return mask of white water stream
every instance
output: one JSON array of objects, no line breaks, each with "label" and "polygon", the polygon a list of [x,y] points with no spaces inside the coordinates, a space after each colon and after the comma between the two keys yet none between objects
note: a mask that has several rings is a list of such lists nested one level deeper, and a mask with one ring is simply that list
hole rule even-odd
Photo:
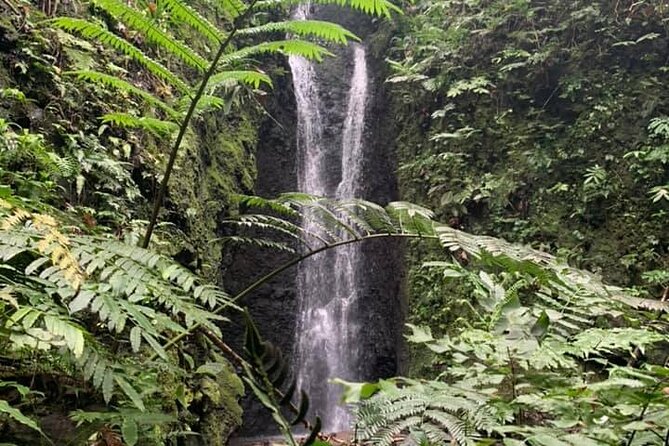
[{"label": "white water stream", "polygon": [[[329,382],[333,378],[357,380],[361,355],[356,346],[361,327],[356,318],[356,306],[359,296],[362,255],[358,244],[351,244],[313,257],[302,263],[297,278],[299,309],[296,342],[296,359],[295,368],[299,387],[307,392],[311,400],[312,414],[322,416],[325,431],[342,431],[350,429],[350,417],[345,407],[340,404],[340,387]],[[320,93],[328,86],[319,84],[316,65],[300,57],[289,57],[297,106],[298,121],[297,126],[298,186],[300,191],[320,196],[343,198],[360,197],[363,183],[364,129],[369,84],[364,46],[356,44],[351,49],[353,70],[350,80],[345,115],[332,119],[338,122],[326,123]],[[328,169],[327,160],[333,159],[330,152],[335,150],[340,151],[341,175],[336,190],[331,190],[334,182],[331,177],[338,169]],[[324,131],[326,125],[333,126],[341,133],[341,145],[325,144]],[[297,19],[306,19],[309,15],[309,5],[300,5],[293,16]],[[318,233],[320,229],[305,221],[302,225],[306,231]]]}]

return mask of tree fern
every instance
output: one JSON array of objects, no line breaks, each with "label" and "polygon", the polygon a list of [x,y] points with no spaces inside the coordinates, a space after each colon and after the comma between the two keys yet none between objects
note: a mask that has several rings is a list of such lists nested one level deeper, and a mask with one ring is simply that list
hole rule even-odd
[{"label": "tree fern", "polygon": [[[493,268],[502,267],[507,270],[530,275],[557,292],[539,292],[538,296],[557,311],[556,323],[552,328],[563,326],[565,336],[582,328],[589,315],[598,310],[602,314],[612,308],[610,302],[629,307],[669,307],[666,303],[634,297],[620,288],[604,285],[599,278],[585,271],[572,268],[546,253],[491,237],[468,234],[432,220],[432,213],[427,209],[404,202],[391,203],[385,208],[360,200],[340,200],[324,199],[301,193],[283,194],[275,200],[264,200],[258,197],[250,197],[245,204],[282,213],[288,216],[262,220],[255,218],[228,222],[237,225],[241,223],[252,228],[256,221],[259,229],[273,231],[285,238],[287,230],[295,240],[304,247],[310,247],[299,256],[266,276],[270,277],[323,250],[334,249],[341,245],[382,237],[407,237],[439,241],[445,249],[457,258],[460,250],[478,261],[480,265]],[[316,233],[305,233],[294,223],[296,218],[309,221],[311,227],[316,228]],[[236,297],[241,298],[253,290],[254,284]]]},{"label": "tree fern", "polygon": [[81,79],[130,93],[143,99],[149,104],[156,106],[169,115],[173,119],[177,119],[182,115],[152,94],[131,84],[131,83],[114,76],[94,71],[85,71],[74,71],[64,73],[74,75]]},{"label": "tree fern", "polygon": [[299,56],[318,61],[322,61],[325,56],[330,56],[333,54],[323,47],[315,43],[307,41],[306,40],[285,40],[264,42],[256,45],[242,48],[224,55],[219,62],[224,66],[238,62],[253,56],[269,53],[278,53],[290,56]]},{"label": "tree fern", "polygon": [[101,117],[103,123],[111,123],[117,126],[124,128],[141,129],[151,133],[159,137],[167,137],[173,135],[178,129],[178,125],[173,122],[145,116],[141,117],[134,116],[128,113],[107,113]]},{"label": "tree fern", "polygon": [[[392,13],[402,13],[401,9],[388,0],[312,0],[311,3],[324,5],[329,4],[333,4],[358,10],[370,15],[385,17],[390,17]],[[261,3],[257,6],[261,9],[271,8],[283,5],[293,5],[303,3],[299,0],[267,0],[258,3]]]},{"label": "tree fern", "polygon": [[247,9],[247,7],[242,0],[214,0],[213,2],[216,7],[220,11],[231,21],[242,15]]},{"label": "tree fern", "polygon": [[187,65],[203,73],[209,65],[209,62],[201,56],[193,49],[189,47],[184,43],[171,36],[166,32],[160,28],[145,15],[127,5],[119,0],[93,0],[94,4],[104,10],[117,19],[121,21],[131,28],[142,33],[148,41],[156,45]]},{"label": "tree fern", "polygon": [[291,21],[273,22],[254,27],[241,29],[237,32],[239,36],[251,36],[266,33],[279,32],[292,34],[300,36],[314,36],[331,42],[344,44],[351,40],[360,40],[357,36],[343,27],[337,24],[329,22],[316,20],[295,20]]},{"label": "tree fern", "polygon": [[47,22],[58,28],[71,32],[76,32],[85,38],[100,42],[101,44],[109,46],[119,51],[144,67],[152,74],[166,82],[177,89],[182,94],[189,94],[190,88],[184,80],[161,64],[148,56],[141,50],[125,39],[118,36],[97,24],[87,20],[68,17],[60,17]]},{"label": "tree fern", "polygon": [[163,0],[166,7],[174,19],[181,22],[197,31],[209,41],[212,46],[217,47],[221,42],[221,34],[218,28],[194,9],[181,0]]},{"label": "tree fern", "polygon": [[239,70],[237,71],[225,71],[217,73],[210,78],[207,84],[207,89],[212,90],[222,86],[224,87],[233,86],[240,82],[246,84],[255,88],[259,88],[263,83],[271,87],[272,85],[272,81],[270,77],[264,73],[256,71],[244,70]]}]

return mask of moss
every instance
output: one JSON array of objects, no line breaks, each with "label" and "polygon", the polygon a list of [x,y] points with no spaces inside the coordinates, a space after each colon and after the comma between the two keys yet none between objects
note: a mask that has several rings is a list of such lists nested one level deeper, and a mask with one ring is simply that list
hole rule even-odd
[{"label": "moss", "polygon": [[178,160],[178,167],[174,172],[170,183],[169,196],[171,204],[169,219],[184,231],[185,238],[179,249],[189,251],[192,258],[187,260],[208,279],[213,281],[217,280],[222,255],[220,245],[211,242],[221,235],[220,222],[223,216],[228,214],[234,205],[233,196],[240,193],[247,193],[251,191],[257,174],[256,170],[254,150],[257,139],[258,118],[254,112],[248,110],[235,115],[234,119],[223,115],[209,114],[200,125],[196,135],[191,135]]},{"label": "moss", "polygon": [[242,410],[237,400],[243,395],[244,389],[242,382],[234,373],[233,369],[226,363],[224,369],[215,377],[204,377],[201,382],[201,392],[205,400],[205,410],[200,429],[205,444],[213,446],[221,446],[226,444],[228,438],[233,431],[242,425]]}]

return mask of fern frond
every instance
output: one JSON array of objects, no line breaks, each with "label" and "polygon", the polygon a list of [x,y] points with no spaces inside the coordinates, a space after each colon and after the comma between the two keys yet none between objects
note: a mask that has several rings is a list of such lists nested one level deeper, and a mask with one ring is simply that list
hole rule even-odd
[{"label": "fern frond", "polygon": [[225,221],[227,223],[239,226],[239,227],[256,228],[264,230],[267,229],[276,231],[276,232],[297,240],[301,240],[300,236],[304,231],[304,229],[294,223],[275,217],[262,214],[244,214],[234,220],[230,219]]},{"label": "fern frond", "polygon": [[118,0],[93,0],[93,3],[127,25],[128,27],[140,32],[144,35],[149,42],[166,51],[189,66],[203,72],[207,69],[209,63],[193,49],[184,43],[174,38],[158,27],[150,20],[146,16],[122,2]]},{"label": "fern frond", "polygon": [[[223,109],[226,103],[224,99],[216,96],[207,95],[203,95],[198,102],[194,112],[196,116],[204,112],[215,110]],[[184,97],[179,100],[177,107],[177,111],[178,110],[185,113],[191,104],[191,97]]]},{"label": "fern frond", "polygon": [[67,72],[65,74],[77,76],[80,79],[106,86],[130,93],[143,99],[148,103],[157,107],[169,114],[172,118],[179,119],[181,114],[149,92],[137,87],[130,83],[115,76],[95,71],[80,70]]},{"label": "fern frond", "polygon": [[195,10],[180,0],[163,0],[163,3],[169,11],[173,18],[189,26],[200,33],[215,47],[219,46],[221,41],[219,29]]},{"label": "fern frond", "polygon": [[246,59],[252,56],[269,53],[277,53],[292,56],[300,56],[311,60],[322,61],[325,56],[332,56],[331,52],[319,45],[308,41],[294,39],[292,40],[285,40],[265,42],[253,46],[245,47],[224,55],[219,62],[224,66]]},{"label": "fern frond", "polygon": [[356,35],[340,25],[331,22],[315,20],[289,20],[291,21],[273,22],[254,27],[241,29],[236,33],[240,36],[252,36],[265,33],[279,32],[285,34],[291,34],[304,37],[307,36],[314,36],[331,42],[345,44],[350,40],[361,41]]},{"label": "fern frond", "polygon": [[283,201],[281,197],[277,199],[267,199],[262,197],[247,195],[237,195],[235,198],[239,205],[245,208],[250,208],[258,210],[264,210],[270,212],[289,218],[299,218],[300,214],[287,203]]},{"label": "fern frond", "polygon": [[458,445],[471,445],[472,443],[467,437],[467,431],[465,423],[460,419],[450,413],[436,410],[425,410],[424,417],[431,420],[439,425],[442,429],[449,433]]},{"label": "fern frond", "polygon": [[272,81],[270,77],[264,73],[257,71],[248,70],[244,71],[225,71],[217,73],[210,78],[207,84],[207,88],[211,90],[221,87],[227,87],[236,85],[242,83],[258,89],[263,83],[272,87]]},{"label": "fern frond", "polygon": [[230,20],[234,20],[246,11],[247,7],[242,0],[216,0],[212,3],[214,3],[215,7],[220,11]]},{"label": "fern frond", "polygon": [[400,14],[403,13],[401,9],[389,1],[385,0],[314,0],[315,3],[324,4],[337,4],[341,6],[346,6],[363,12],[370,15],[390,17],[392,12]]},{"label": "fern frond", "polygon": [[[321,4],[333,4],[350,8],[361,11],[369,15],[384,17],[390,17],[392,13],[402,14],[402,10],[388,0],[312,0],[312,3]],[[303,3],[303,0],[261,0],[256,6],[257,9],[266,9],[286,5],[293,5]]]},{"label": "fern frond", "polygon": [[284,243],[275,241],[268,239],[256,237],[225,236],[221,238],[222,241],[236,243],[242,245],[246,245],[255,246],[260,248],[269,249],[291,253],[295,253],[295,250]]},{"label": "fern frond", "polygon": [[103,44],[108,45],[124,54],[143,66],[151,73],[174,87],[182,94],[189,94],[190,89],[186,82],[180,78],[164,66],[147,56],[140,49],[124,39],[114,34],[108,30],[96,24],[83,19],[67,17],[60,17],[47,22],[59,28],[69,32],[75,32],[87,39],[99,42]]},{"label": "fern frond", "polygon": [[356,409],[356,418],[361,440],[369,440],[374,444],[390,446],[403,434],[420,431],[437,444],[473,445],[469,431],[474,433],[478,425],[488,426],[488,411],[484,409],[484,415],[479,415],[484,403],[468,400],[469,392],[453,389],[444,383],[433,381],[424,384],[408,380],[412,385],[397,389],[387,389],[360,403]]},{"label": "fern frond", "polygon": [[[429,423],[424,423],[421,427],[422,430],[431,443],[437,445],[445,445],[451,443],[452,438],[445,432],[441,429]],[[470,441],[465,445],[470,445],[473,443]]]},{"label": "fern frond", "polygon": [[178,125],[171,121],[167,121],[149,117],[138,117],[125,113],[109,113],[102,116],[102,122],[116,125],[120,127],[140,129],[150,132],[159,137],[166,137],[175,133],[178,129]]},{"label": "fern frond", "polygon": [[[139,328],[141,336],[155,352],[165,358],[165,353],[157,340],[168,334],[185,332],[186,328],[198,324],[220,333],[216,322],[225,319],[202,308],[196,301],[211,307],[229,304],[229,297],[214,288],[198,284],[197,277],[184,268],[152,252],[111,240],[79,236],[69,237],[69,260],[55,249],[62,245],[63,241],[47,242],[52,231],[43,236],[34,230],[35,225],[28,225],[23,228],[14,225],[13,229],[0,232],[0,255],[6,260],[21,252],[32,251],[48,261],[33,262],[26,270],[26,276],[38,275],[42,285],[48,288],[50,294],[59,295],[73,314],[87,308],[100,319],[111,333],[122,334],[127,325]],[[42,308],[19,308],[12,316],[13,323],[20,322],[25,330],[32,329],[36,321],[43,320],[50,337],[37,341],[28,333],[16,332],[12,339],[15,345],[36,345],[40,341],[47,346],[57,346],[61,338],[77,357],[82,353],[84,344],[81,330],[65,317],[59,315],[58,307],[49,306]],[[80,278],[75,282],[69,273],[74,269],[78,275],[83,268],[87,276],[83,286],[79,288]],[[134,327],[130,332],[130,341],[135,349],[140,346]],[[171,315],[185,322],[184,326],[172,320]],[[26,320],[32,321],[29,325],[24,324]]]},{"label": "fern frond", "polygon": [[397,423],[390,426],[380,428],[379,431],[370,437],[376,446],[391,446],[396,443],[398,438],[401,433],[410,431],[421,426],[423,421],[421,417],[417,416],[412,416],[402,420]]}]

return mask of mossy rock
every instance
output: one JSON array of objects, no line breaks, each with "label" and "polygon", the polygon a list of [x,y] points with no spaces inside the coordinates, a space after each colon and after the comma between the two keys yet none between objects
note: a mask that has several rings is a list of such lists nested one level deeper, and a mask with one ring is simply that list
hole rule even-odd
[{"label": "mossy rock", "polygon": [[218,371],[216,374],[207,374],[201,379],[199,392],[204,414],[200,422],[200,432],[204,444],[212,446],[220,446],[225,445],[232,432],[242,425],[242,409],[238,402],[244,392],[243,384],[230,365],[226,362],[216,363]]}]

